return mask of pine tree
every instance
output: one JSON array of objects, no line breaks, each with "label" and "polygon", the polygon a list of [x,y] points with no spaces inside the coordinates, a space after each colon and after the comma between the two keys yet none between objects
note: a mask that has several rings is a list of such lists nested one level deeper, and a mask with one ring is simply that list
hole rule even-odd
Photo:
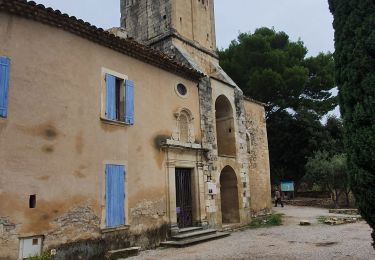
[{"label": "pine tree", "polygon": [[[364,218],[374,230],[375,228],[375,0],[329,0],[330,10],[334,17],[335,41],[335,48],[336,78],[339,89],[339,98],[344,121],[345,137],[345,142],[348,158],[348,163],[351,186],[361,213]],[[371,235],[375,242],[375,230]]]}]

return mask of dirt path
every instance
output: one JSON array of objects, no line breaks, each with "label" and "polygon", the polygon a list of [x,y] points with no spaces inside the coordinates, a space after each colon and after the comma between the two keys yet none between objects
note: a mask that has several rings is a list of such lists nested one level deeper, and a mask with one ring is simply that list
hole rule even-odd
[{"label": "dirt path", "polygon": [[[273,208],[278,212],[285,214],[283,226],[264,229],[249,230],[234,232],[230,237],[185,248],[177,249],[170,248],[166,249],[161,248],[156,250],[142,252],[139,256],[130,259],[140,259],[204,259],[301,259],[305,260],[310,259],[324,260],[329,259],[338,259],[347,260],[351,259],[366,260],[375,260],[375,252],[371,245],[371,229],[365,222],[336,226],[329,226],[318,223],[317,218],[319,216],[335,215],[328,213],[328,210],[315,208],[287,206],[283,208]],[[298,225],[299,221],[303,219],[311,221],[312,225],[303,227]]]}]

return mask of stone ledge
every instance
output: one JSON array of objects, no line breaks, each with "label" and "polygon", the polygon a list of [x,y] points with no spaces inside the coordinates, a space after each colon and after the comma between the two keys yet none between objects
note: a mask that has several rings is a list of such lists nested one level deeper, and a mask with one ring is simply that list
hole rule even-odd
[{"label": "stone ledge", "polygon": [[329,212],[330,213],[338,214],[351,215],[359,215],[359,213],[357,209],[330,209]]},{"label": "stone ledge", "polygon": [[166,140],[161,142],[161,147],[172,148],[192,149],[195,150],[204,150],[200,144],[194,143],[184,143],[177,141],[169,139]]},{"label": "stone ledge", "polygon": [[141,247],[129,247],[131,248],[127,248],[116,250],[108,251],[106,254],[105,259],[107,259],[114,260],[127,258],[131,256],[135,256],[138,255],[138,254],[141,249]]},{"label": "stone ledge", "polygon": [[125,225],[123,226],[111,228],[105,228],[101,229],[101,233],[103,234],[119,231],[129,230],[130,226],[131,225]]}]

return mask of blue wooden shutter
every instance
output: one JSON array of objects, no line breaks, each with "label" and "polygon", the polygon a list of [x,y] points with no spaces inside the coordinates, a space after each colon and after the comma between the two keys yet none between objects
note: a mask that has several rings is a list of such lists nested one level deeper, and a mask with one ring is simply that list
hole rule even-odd
[{"label": "blue wooden shutter", "polygon": [[116,77],[112,75],[108,74],[107,73],[105,78],[106,84],[106,109],[105,114],[106,118],[112,120],[116,120]]},{"label": "blue wooden shutter", "polygon": [[125,83],[125,123],[128,124],[133,125],[134,123],[134,82],[130,80],[126,80]]},{"label": "blue wooden shutter", "polygon": [[10,69],[10,59],[6,57],[0,57],[0,117],[7,117],[8,96],[9,79]]},{"label": "blue wooden shutter", "polygon": [[125,196],[124,186],[125,178],[125,167],[121,165],[106,165],[106,227],[113,227],[120,226],[125,224],[124,206]]}]

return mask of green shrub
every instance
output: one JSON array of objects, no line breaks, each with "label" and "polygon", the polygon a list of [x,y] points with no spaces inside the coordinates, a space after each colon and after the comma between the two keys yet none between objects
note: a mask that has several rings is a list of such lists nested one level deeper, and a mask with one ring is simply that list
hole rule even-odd
[{"label": "green shrub", "polygon": [[47,251],[43,252],[40,256],[36,256],[28,258],[28,260],[51,260],[51,256],[49,251]]},{"label": "green shrub", "polygon": [[270,215],[269,215],[262,217],[253,218],[248,227],[252,229],[259,228],[269,227],[274,226],[278,226],[282,225],[282,215],[280,214],[272,214]]}]

